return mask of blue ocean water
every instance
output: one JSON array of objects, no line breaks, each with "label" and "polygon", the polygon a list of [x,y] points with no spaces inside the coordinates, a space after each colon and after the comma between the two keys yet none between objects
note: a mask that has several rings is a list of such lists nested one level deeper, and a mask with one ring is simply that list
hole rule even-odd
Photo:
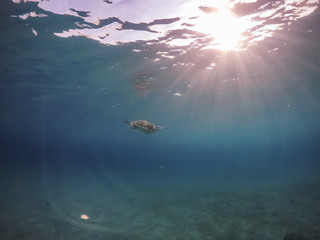
[{"label": "blue ocean water", "polygon": [[[320,160],[320,80],[319,9],[290,25],[291,31],[283,30],[244,51],[211,52],[201,57],[202,52],[191,51],[189,64],[183,64],[175,58],[153,62],[152,57],[165,50],[165,46],[149,45],[142,41],[110,45],[104,45],[84,36],[64,38],[52,34],[74,25],[76,17],[45,12],[49,16],[40,20],[36,18],[23,19],[16,16],[30,12],[44,13],[37,3],[14,3],[5,0],[1,4],[0,84],[1,198],[0,239],[281,239],[294,239],[297,235],[305,239],[320,239],[320,184],[319,180]],[[168,128],[148,135],[131,127],[123,122],[143,119]],[[217,63],[211,70],[207,65],[212,59]],[[90,216],[88,222],[79,218],[83,214]],[[148,49],[141,52],[134,49]]]}]

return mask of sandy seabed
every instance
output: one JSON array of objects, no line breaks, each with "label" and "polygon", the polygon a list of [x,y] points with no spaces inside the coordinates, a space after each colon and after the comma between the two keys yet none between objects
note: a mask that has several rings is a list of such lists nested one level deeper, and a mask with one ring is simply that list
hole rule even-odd
[{"label": "sandy seabed", "polygon": [[[286,234],[295,233],[309,240],[320,239],[320,180],[304,183],[291,181],[273,182],[260,184],[254,181],[233,181],[189,179],[185,176],[178,176],[157,174],[145,175],[141,173],[137,177],[106,172],[102,174],[94,174],[89,172],[67,173],[53,173],[34,172],[30,170],[7,171],[1,175],[0,192],[1,196],[0,201],[0,239],[5,240],[9,239],[30,240],[42,239],[67,240],[71,239],[84,240],[100,239],[121,240],[133,240],[137,239],[156,240],[164,239],[171,240],[193,240],[197,239],[206,240],[212,239],[227,240],[283,240]],[[88,216],[89,220],[81,219],[83,214]]]}]

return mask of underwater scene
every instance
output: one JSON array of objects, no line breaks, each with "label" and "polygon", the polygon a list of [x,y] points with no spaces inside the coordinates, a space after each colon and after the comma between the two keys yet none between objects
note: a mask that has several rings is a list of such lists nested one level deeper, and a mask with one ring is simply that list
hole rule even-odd
[{"label": "underwater scene", "polygon": [[0,240],[284,240],[320,240],[320,12],[318,0],[215,0],[162,0],[1,0],[0,6]]}]

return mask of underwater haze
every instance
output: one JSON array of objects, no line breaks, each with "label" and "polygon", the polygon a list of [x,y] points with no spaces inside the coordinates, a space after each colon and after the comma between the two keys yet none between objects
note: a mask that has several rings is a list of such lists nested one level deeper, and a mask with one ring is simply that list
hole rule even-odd
[{"label": "underwater haze", "polygon": [[[270,1],[254,0],[188,1],[98,0],[86,1],[42,0],[3,0],[0,4],[0,223],[0,239],[97,240],[280,240],[320,240],[320,18],[319,1],[311,0]],[[161,128],[154,131],[143,129],[146,125],[135,120],[144,120]]]}]

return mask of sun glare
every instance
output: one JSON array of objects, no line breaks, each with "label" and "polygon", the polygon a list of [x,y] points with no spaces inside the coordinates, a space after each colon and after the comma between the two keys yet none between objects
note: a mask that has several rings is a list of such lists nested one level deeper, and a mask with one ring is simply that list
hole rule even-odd
[{"label": "sun glare", "polygon": [[241,19],[234,16],[230,10],[226,9],[222,9],[212,13],[201,16],[197,25],[197,30],[205,33],[209,35],[213,39],[211,43],[214,47],[223,50],[241,50],[240,41],[244,38],[243,34],[249,26],[249,21],[245,19]]}]

